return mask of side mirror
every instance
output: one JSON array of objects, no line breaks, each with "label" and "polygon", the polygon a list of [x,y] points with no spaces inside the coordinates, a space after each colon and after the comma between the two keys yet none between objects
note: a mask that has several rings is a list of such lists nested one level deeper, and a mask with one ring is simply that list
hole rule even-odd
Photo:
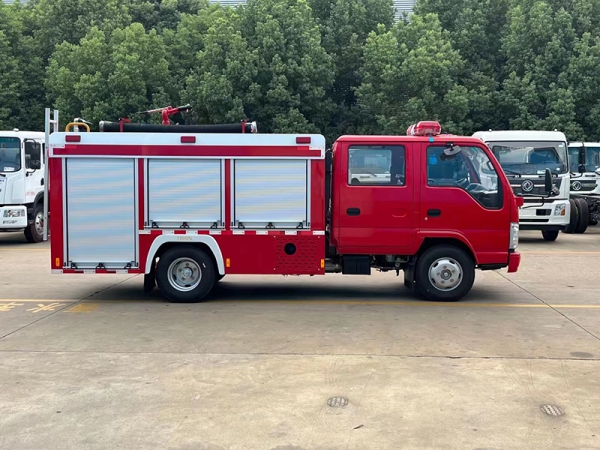
[{"label": "side mirror", "polygon": [[549,169],[546,169],[545,172],[545,190],[548,194],[549,196],[552,191],[553,187],[552,179],[552,175]]},{"label": "side mirror", "polygon": [[440,156],[441,159],[444,160],[450,159],[455,156],[462,152],[462,148],[460,146],[456,146],[452,144],[448,144],[450,145],[447,145],[443,152]]}]

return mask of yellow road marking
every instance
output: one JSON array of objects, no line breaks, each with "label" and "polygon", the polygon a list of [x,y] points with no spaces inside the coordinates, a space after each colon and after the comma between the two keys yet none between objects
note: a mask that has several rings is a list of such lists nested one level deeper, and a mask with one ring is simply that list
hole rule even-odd
[{"label": "yellow road marking", "polygon": [[[359,301],[309,300],[226,300],[220,302],[233,302],[248,303],[252,302],[261,303],[272,303],[328,305],[362,305],[367,306],[371,305],[382,306],[406,306],[467,307],[503,308],[565,308],[600,309],[600,305],[575,305],[567,304],[563,305],[557,304],[551,304],[547,305],[542,303],[529,304],[509,303],[479,303],[457,302],[403,301]],[[218,299],[215,303],[219,303]]]},{"label": "yellow road marking", "polygon": [[79,299],[64,299],[66,300],[60,299],[0,299],[0,303],[13,302],[17,302],[22,303],[20,302],[33,303],[50,303],[54,302],[67,303],[74,303],[80,301]]},{"label": "yellow road marking", "polygon": [[97,309],[99,305],[98,303],[82,303],[67,309],[66,312],[81,313],[88,313],[93,311]]}]

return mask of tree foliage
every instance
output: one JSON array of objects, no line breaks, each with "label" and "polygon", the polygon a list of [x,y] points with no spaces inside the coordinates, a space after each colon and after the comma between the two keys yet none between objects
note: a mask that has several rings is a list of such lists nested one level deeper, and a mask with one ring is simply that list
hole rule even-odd
[{"label": "tree foliage", "polygon": [[42,129],[44,106],[60,108],[63,118],[82,117],[95,123],[127,116],[135,120],[147,120],[134,113],[153,107],[191,103],[195,111],[181,120],[205,123],[257,120],[261,132],[322,132],[330,141],[345,133],[404,133],[408,124],[427,119],[439,120],[446,131],[468,134],[485,128],[561,129],[572,139],[600,139],[600,19],[600,0],[418,0],[413,15],[395,22],[392,0],[249,0],[247,4],[234,8],[211,4],[206,0],[30,0],[23,4],[0,5],[0,127]]}]

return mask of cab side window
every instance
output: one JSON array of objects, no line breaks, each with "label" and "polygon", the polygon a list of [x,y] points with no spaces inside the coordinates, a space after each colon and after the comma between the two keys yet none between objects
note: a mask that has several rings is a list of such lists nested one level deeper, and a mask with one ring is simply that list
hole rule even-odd
[{"label": "cab side window", "polygon": [[430,146],[427,150],[427,166],[428,186],[435,187],[453,187],[462,189],[487,209],[498,209],[502,207],[502,190],[498,188],[498,175],[487,154],[481,149],[477,147],[456,147],[459,151],[454,154],[446,154],[446,147],[438,146]]},{"label": "cab side window", "polygon": [[404,186],[406,174],[406,154],[404,146],[365,146],[354,145],[349,147],[348,184],[360,186]]}]

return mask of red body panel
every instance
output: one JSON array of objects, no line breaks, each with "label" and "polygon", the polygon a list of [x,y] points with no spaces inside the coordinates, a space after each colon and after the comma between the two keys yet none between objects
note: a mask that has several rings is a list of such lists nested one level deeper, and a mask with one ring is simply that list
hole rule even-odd
[{"label": "red body panel", "polygon": [[[418,153],[413,150],[413,143],[404,143],[406,150],[406,165],[412,168],[406,172],[406,186],[394,186],[352,185],[348,184],[348,145],[373,145],[373,139],[365,136],[360,140],[349,142],[343,142],[336,147],[336,159],[334,163],[336,178],[332,192],[334,207],[334,242],[340,254],[414,254],[418,205],[418,198],[415,194],[415,171]],[[348,214],[348,210],[353,208],[360,210],[359,215],[353,216]]]},{"label": "red body panel", "polygon": [[[64,148],[54,148],[49,162],[51,218],[50,222],[52,268],[67,273],[84,272],[65,267],[64,219],[63,190],[63,162],[66,157],[112,156],[135,158],[138,172],[138,239],[139,257],[138,266],[124,271],[131,273],[145,273],[151,243],[164,234],[209,235],[215,240],[221,252],[226,274],[270,274],[313,275],[325,273],[324,263],[326,246],[325,163],[322,152],[307,146],[245,147],[205,146],[200,136],[197,144],[183,144],[178,146],[66,144]],[[451,238],[459,240],[472,250],[478,264],[509,264],[509,271],[516,271],[520,262],[520,254],[508,252],[510,221],[518,222],[518,207],[505,175],[490,150],[479,139],[442,136],[435,137],[435,145],[451,140],[457,144],[479,147],[489,156],[502,186],[504,199],[502,208],[495,210],[485,209],[461,188],[428,186],[425,151],[428,145],[434,145],[430,138],[399,136],[344,136],[334,144],[331,190],[330,244],[341,254],[384,255],[415,255],[426,238]],[[159,157],[178,158],[219,158],[224,160],[224,230],[175,230],[170,232],[145,228],[145,159]],[[310,222],[308,230],[288,231],[266,229],[259,231],[232,229],[231,178],[234,158],[283,158],[290,157],[310,160]],[[348,183],[350,145],[402,145],[405,150],[405,178],[401,186],[356,186]],[[292,256],[286,253],[285,244],[294,244],[296,251]],[[427,211],[437,209],[441,211],[440,217],[428,217]],[[114,273],[114,270],[95,269],[95,273]],[[359,215],[348,214],[351,209],[361,210]]]}]

